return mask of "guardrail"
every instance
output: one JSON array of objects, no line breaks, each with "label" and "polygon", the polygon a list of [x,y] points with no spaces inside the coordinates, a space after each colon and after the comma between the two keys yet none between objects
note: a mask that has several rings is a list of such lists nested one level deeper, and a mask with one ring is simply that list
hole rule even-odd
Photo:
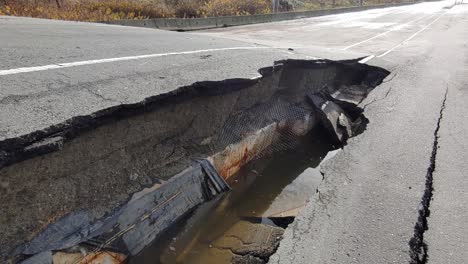
[{"label": "guardrail", "polygon": [[240,16],[227,16],[219,17],[197,18],[158,18],[154,19],[102,21],[101,23],[128,26],[152,28],[179,31],[187,31],[234,26],[281,21],[321,16],[374,9],[407,5],[413,4],[416,2],[412,2],[408,3],[386,4],[381,5],[348,7],[296,12],[287,12],[267,14]]}]

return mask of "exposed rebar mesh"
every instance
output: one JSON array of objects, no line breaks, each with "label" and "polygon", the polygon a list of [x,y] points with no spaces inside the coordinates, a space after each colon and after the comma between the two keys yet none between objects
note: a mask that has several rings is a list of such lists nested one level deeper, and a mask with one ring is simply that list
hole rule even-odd
[{"label": "exposed rebar mesh", "polygon": [[275,123],[278,124],[282,122],[304,120],[304,118],[310,114],[310,110],[304,109],[298,106],[293,105],[278,98],[277,99],[262,105],[257,105],[248,110],[237,113],[232,113],[225,122],[218,137],[215,142],[216,147],[226,146],[238,142],[247,136],[263,128]]}]

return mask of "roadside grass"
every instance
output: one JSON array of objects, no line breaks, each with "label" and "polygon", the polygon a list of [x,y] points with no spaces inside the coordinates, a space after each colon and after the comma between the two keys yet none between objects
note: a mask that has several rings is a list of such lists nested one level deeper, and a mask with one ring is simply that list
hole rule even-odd
[{"label": "roadside grass", "polygon": [[174,16],[173,11],[159,1],[150,2],[148,1],[131,1],[117,0],[89,1],[85,0],[81,1],[74,1],[60,0],[52,2],[40,0],[10,0],[0,6],[0,14],[16,16],[21,16],[43,18],[82,21],[102,21],[122,19],[139,19],[157,17],[170,17]]},{"label": "roadside grass", "polygon": [[31,17],[81,21],[103,21],[123,19],[168,18],[169,17],[185,17],[185,18],[198,17],[261,14],[270,12],[270,0],[141,0],[51,0],[0,0],[0,15],[22,16]]},{"label": "roadside grass", "polygon": [[[54,19],[81,21],[104,21],[124,19],[136,19],[182,17],[184,18],[201,17],[247,15],[271,13],[271,0],[0,0],[0,15],[21,16]],[[290,11],[292,6],[297,10],[313,10],[325,8],[351,6],[357,5],[357,0],[292,0],[286,1],[281,0],[282,4],[280,8],[281,11]],[[366,0],[365,4],[373,4],[393,2],[399,2],[403,0]]]}]

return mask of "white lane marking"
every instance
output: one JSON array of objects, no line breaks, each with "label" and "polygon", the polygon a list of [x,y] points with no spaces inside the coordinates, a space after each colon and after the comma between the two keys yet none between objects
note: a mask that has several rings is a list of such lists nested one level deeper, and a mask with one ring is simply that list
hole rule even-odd
[{"label": "white lane marking", "polygon": [[387,31],[383,32],[365,40],[355,43],[344,48],[341,50],[347,50],[354,47],[362,44],[367,42],[385,35],[391,32],[402,28],[416,22],[429,16],[433,16],[435,14],[428,14],[430,15],[425,15],[416,19],[410,21],[406,23],[399,25],[393,27]]},{"label": "white lane marking", "polygon": [[363,64],[369,61],[374,58],[375,58],[375,55],[372,55],[368,56],[364,58],[359,61],[358,62]]},{"label": "white lane marking", "polygon": [[364,19],[373,19],[378,18],[382,16],[389,15],[397,12],[397,10],[383,9],[376,9],[374,10],[369,10],[360,12],[352,13],[347,13],[331,15],[320,17],[312,18],[313,20],[318,19],[323,19],[326,21],[314,25],[319,26],[332,26],[353,21]]},{"label": "white lane marking", "polygon": [[441,18],[445,13],[442,13],[442,14],[430,23],[412,35],[395,46],[389,50],[377,56],[378,58],[383,57],[387,55],[396,49],[412,39],[420,33],[427,29],[430,26]]},{"label": "white lane marking", "polygon": [[132,56],[112,58],[94,60],[80,61],[75,62],[54,64],[41,66],[29,67],[15,68],[17,69],[0,70],[0,76],[10,75],[15,74],[33,72],[73,67],[87,65],[115,62],[124,61],[144,59],[151,58],[168,56],[173,55],[183,55],[210,52],[220,51],[241,50],[266,49],[279,49],[275,47],[263,47],[242,47],[222,48],[212,49],[198,50],[179,52],[162,53]]}]

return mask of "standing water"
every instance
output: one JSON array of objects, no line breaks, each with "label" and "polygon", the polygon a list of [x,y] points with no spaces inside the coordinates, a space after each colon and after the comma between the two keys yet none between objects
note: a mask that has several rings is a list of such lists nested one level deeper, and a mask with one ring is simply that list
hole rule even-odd
[{"label": "standing water", "polygon": [[[317,167],[326,154],[334,148],[322,128],[318,127],[304,137],[298,138],[295,147],[255,160],[240,170],[230,182],[232,190],[214,200],[200,206],[189,215],[177,223],[158,239],[137,256],[130,260],[131,264],[181,263],[194,263],[214,264],[231,263],[236,252],[230,246],[234,239],[248,248],[251,240],[260,235],[252,223],[259,222],[266,224],[273,228],[278,229],[264,214],[281,191],[299,176],[305,169]],[[244,242],[246,236],[251,239]],[[289,217],[286,221],[293,219]]]}]

